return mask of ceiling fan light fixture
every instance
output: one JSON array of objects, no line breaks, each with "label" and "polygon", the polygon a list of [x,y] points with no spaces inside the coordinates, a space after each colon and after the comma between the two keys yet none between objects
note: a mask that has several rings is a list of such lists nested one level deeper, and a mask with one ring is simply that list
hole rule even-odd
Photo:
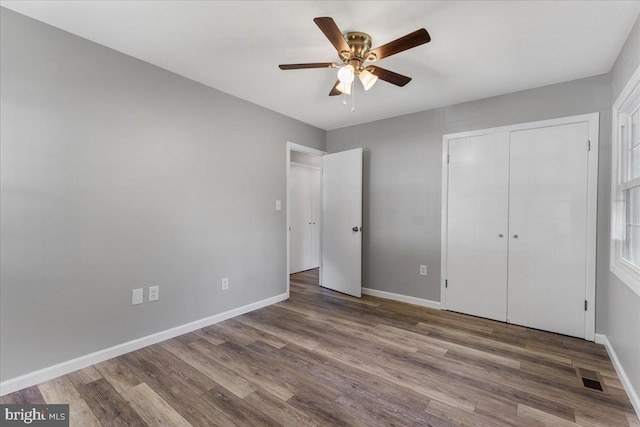
[{"label": "ceiling fan light fixture", "polygon": [[[368,66],[366,62],[376,61],[408,50],[429,42],[431,38],[426,29],[422,28],[376,48],[371,50],[372,40],[369,34],[357,31],[342,32],[333,19],[327,16],[314,18],[315,23],[336,50],[343,65],[337,70],[338,80],[333,86],[328,95],[332,97],[343,93],[343,104],[346,104],[347,95],[351,95],[353,112],[355,110],[354,103],[356,87],[352,85],[357,74],[365,90],[370,90],[378,79],[402,88],[410,82],[411,78],[377,66]],[[280,64],[280,70],[288,70],[322,68],[339,68],[338,62],[318,62],[314,63]]]},{"label": "ceiling fan light fixture", "polygon": [[359,78],[362,83],[365,90],[366,91],[370,89],[375,84],[378,79],[379,78],[366,69],[363,69],[359,74]]},{"label": "ceiling fan light fixture", "polygon": [[349,85],[352,83],[355,77],[355,69],[352,65],[348,64],[338,70],[338,75],[337,73],[338,78],[342,84]]},{"label": "ceiling fan light fixture", "polygon": [[343,93],[348,95],[351,94],[352,83],[345,84],[345,83],[340,82],[336,87],[336,89]]}]

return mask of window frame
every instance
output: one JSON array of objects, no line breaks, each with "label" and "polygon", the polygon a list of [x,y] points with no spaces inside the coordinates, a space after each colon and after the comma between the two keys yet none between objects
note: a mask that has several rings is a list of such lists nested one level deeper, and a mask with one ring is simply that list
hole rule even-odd
[{"label": "window frame", "polygon": [[[611,221],[610,250],[610,271],[631,289],[635,293],[640,297],[640,267],[622,257],[626,224],[626,212],[627,208],[623,192],[632,188],[640,188],[640,178],[629,178],[630,161],[628,157],[629,145],[632,144],[630,124],[632,114],[640,109],[640,66],[633,75],[612,106],[612,160],[611,183]],[[627,132],[626,143],[623,136]]]}]

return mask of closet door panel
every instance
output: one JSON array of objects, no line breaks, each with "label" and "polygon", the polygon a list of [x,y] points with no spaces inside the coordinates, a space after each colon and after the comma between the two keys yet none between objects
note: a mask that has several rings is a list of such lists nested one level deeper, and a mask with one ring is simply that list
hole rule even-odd
[{"label": "closet door panel", "polygon": [[310,268],[311,260],[311,248],[312,247],[311,236],[312,231],[311,218],[312,213],[311,206],[312,198],[310,190],[310,180],[309,169],[301,166],[290,165],[290,195],[291,199],[290,204],[291,208],[290,213],[290,273],[294,273],[306,270]]},{"label": "closet door panel", "polygon": [[316,268],[320,266],[320,237],[321,215],[322,208],[321,203],[321,185],[322,177],[320,169],[311,169],[311,177],[310,181],[312,198],[312,234],[311,239],[312,243],[311,252],[311,268]]},{"label": "closet door panel", "polygon": [[588,127],[586,122],[511,132],[510,155],[509,243],[508,294],[508,322],[578,337],[585,337],[585,313],[584,309],[586,274],[588,153],[587,149]]},{"label": "closet door panel", "polygon": [[450,140],[449,145],[447,243],[447,263],[446,270],[448,285],[445,291],[446,309],[502,321],[506,321],[507,289],[507,251],[509,145],[508,132]]}]

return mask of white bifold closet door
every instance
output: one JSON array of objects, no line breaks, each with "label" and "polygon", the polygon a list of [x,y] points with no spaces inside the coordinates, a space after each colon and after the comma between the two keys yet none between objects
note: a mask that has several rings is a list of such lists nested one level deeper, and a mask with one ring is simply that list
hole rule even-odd
[{"label": "white bifold closet door", "polygon": [[590,125],[585,122],[567,124],[449,139],[446,280],[445,297],[446,309],[573,336],[585,337],[587,276],[589,153],[587,146]]},{"label": "white bifold closet door", "polygon": [[319,168],[308,167],[303,165],[290,164],[290,225],[291,229],[290,236],[290,274],[319,267],[320,263],[320,226],[321,196],[320,192],[321,172]]},{"label": "white bifold closet door", "polygon": [[508,197],[509,153],[509,134],[505,132],[451,140],[449,144],[449,169],[447,282],[446,299],[447,309],[506,322],[507,303]]},{"label": "white bifold closet door", "polygon": [[588,136],[588,124],[583,122],[559,126],[555,126],[512,132],[510,148],[509,234],[508,303],[508,321],[512,323],[573,336],[585,337],[585,297],[587,241],[588,154],[586,147]]}]

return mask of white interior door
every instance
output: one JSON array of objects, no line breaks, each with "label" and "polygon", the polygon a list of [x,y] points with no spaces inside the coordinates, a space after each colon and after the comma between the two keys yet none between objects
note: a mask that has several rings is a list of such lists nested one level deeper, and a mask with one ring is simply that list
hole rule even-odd
[{"label": "white interior door", "polygon": [[322,263],[321,286],[361,298],[362,227],[362,148],[345,151],[323,156],[323,168],[322,187],[323,195],[322,210],[323,214],[322,235]]},{"label": "white interior door", "polygon": [[447,251],[447,284],[445,302],[447,309],[506,322],[507,290],[508,213],[509,145],[509,132],[504,132],[450,140],[449,145]]},{"label": "white interior door", "polygon": [[508,278],[508,322],[578,337],[585,337],[585,311],[587,242],[588,123],[579,123],[511,132],[510,157],[509,259]]}]

